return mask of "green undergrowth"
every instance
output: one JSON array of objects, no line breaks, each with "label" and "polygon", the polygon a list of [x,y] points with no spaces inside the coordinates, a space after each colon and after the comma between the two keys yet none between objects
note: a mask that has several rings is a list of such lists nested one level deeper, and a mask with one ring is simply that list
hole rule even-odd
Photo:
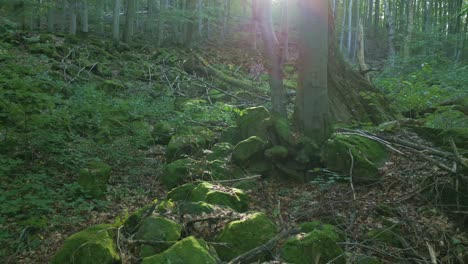
[{"label": "green undergrowth", "polygon": [[377,86],[383,91],[392,102],[394,107],[406,116],[413,118],[420,118],[425,121],[427,126],[444,129],[468,126],[468,120],[467,116],[468,110],[468,90],[466,89],[468,66],[465,64],[447,60],[436,55],[423,55],[405,59],[400,59],[396,60],[396,66],[386,68],[377,77],[374,81]]},{"label": "green undergrowth", "polygon": [[[221,127],[230,125],[241,110],[224,103],[201,100],[185,104],[184,109],[176,109],[176,98],[182,94],[189,98],[205,94],[206,90],[199,92],[199,88],[183,80],[179,83],[174,82],[180,74],[177,70],[183,60],[184,52],[175,50],[165,49],[154,50],[142,45],[130,48],[124,44],[111,42],[92,37],[85,40],[49,35],[30,34],[2,28],[0,34],[0,152],[0,259],[19,250],[29,249],[39,244],[29,243],[22,245],[18,238],[22,230],[34,230],[32,237],[39,241],[39,234],[45,230],[62,229],[78,224],[85,226],[89,212],[100,211],[115,211],[110,206],[121,201],[134,201],[155,191],[144,181],[149,176],[155,178],[156,172],[155,160],[148,159],[148,151],[159,143],[153,127],[168,119],[176,130],[195,125],[205,125],[217,132]],[[79,170],[92,161],[103,162],[112,166],[111,180],[114,184],[108,187],[106,199],[102,200],[93,199],[77,182]]]}]

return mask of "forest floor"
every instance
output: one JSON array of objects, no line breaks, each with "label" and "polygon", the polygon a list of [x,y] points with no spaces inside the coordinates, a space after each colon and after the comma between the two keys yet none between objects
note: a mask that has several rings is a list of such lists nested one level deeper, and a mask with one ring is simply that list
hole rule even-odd
[{"label": "forest floor", "polygon": [[[46,210],[35,212],[34,203],[26,204],[25,194],[12,177],[6,178],[0,197],[4,205],[0,212],[0,228],[7,231],[0,233],[1,243],[4,263],[47,263],[62,245],[66,238],[88,226],[101,223],[112,223],[157,199],[164,200],[168,191],[159,183],[166,160],[166,146],[162,144],[134,141],[143,137],[136,132],[140,128],[129,115],[138,107],[152,106],[142,110],[145,122],[152,124],[165,120],[179,122],[181,126],[200,124],[218,132],[229,125],[236,110],[218,110],[224,107],[211,102],[213,98],[227,95],[218,91],[233,92],[208,77],[195,77],[185,74],[183,63],[187,61],[187,53],[170,50],[157,51],[142,45],[131,49],[123,44],[101,48],[98,44],[90,42],[86,45],[68,44],[68,48],[49,50],[50,46],[61,47],[66,39],[52,36],[53,44],[39,40],[41,35],[14,35],[2,42],[0,48],[8,52],[0,57],[0,62],[18,73],[16,79],[32,76],[35,85],[48,84],[46,91],[31,91],[27,85],[22,96],[33,98],[33,103],[25,100],[24,108],[49,100],[78,100],[67,111],[81,111],[84,104],[76,98],[88,94],[96,100],[81,114],[90,116],[89,120],[75,124],[67,119],[79,118],[62,114],[56,119],[69,124],[53,129],[65,131],[66,137],[40,145],[43,134],[30,134],[30,129],[23,131],[22,115],[12,116],[6,122],[13,126],[18,140],[28,137],[27,146],[20,145],[4,156],[24,157],[19,148],[33,149],[34,159],[25,158],[19,169],[12,165],[0,164],[0,172],[10,173],[17,177],[42,172],[45,165],[53,164],[57,169],[50,173],[54,190],[73,183],[78,167],[97,154],[114,167],[104,203],[73,198],[76,203],[67,208],[58,202],[46,203]],[[348,181],[312,180],[304,182],[290,182],[283,179],[271,178],[259,180],[257,189],[248,192],[251,210],[264,212],[280,226],[286,228],[310,220],[325,220],[339,228],[346,238],[342,245],[348,258],[362,254],[375,256],[385,263],[430,263],[435,258],[441,263],[463,263],[464,251],[468,243],[464,218],[445,212],[442,205],[424,195],[430,181],[449,177],[448,173],[433,163],[395,146],[401,153],[393,152],[387,163],[381,168],[382,180],[372,185],[354,186]],[[267,95],[266,74],[259,57],[239,50],[226,54],[224,50],[211,49],[201,54],[223,73],[255,83],[258,88],[253,95],[241,90],[227,96],[231,104],[243,107],[268,103],[261,99]],[[188,98],[196,97],[209,101],[209,107],[180,112],[165,109],[166,98],[172,106],[177,97]],[[381,229],[384,233],[389,226],[397,228],[400,247],[366,237],[367,231]],[[120,104],[123,97],[139,94],[139,103],[108,112],[104,108]],[[430,143],[403,129],[395,132],[397,136],[432,148]],[[297,83],[297,75],[292,64],[286,66],[287,88],[294,88]],[[67,150],[64,161],[52,159],[64,153],[45,148],[53,143]],[[81,94],[77,88],[92,85],[107,92],[103,94],[90,88]],[[98,100],[107,100],[108,94],[118,99],[100,107]],[[136,130],[124,130],[119,122],[135,125]],[[37,184],[39,176],[32,176],[25,183]],[[3,70],[2,77],[9,77],[7,84],[12,84],[12,75]],[[110,116],[93,119],[93,111]],[[52,95],[55,99],[36,97],[38,93]],[[68,103],[54,101],[57,110]],[[40,117],[49,106],[45,106],[36,111]],[[18,206],[18,211],[7,211],[6,206]],[[43,199],[41,191],[27,191]],[[189,89],[186,83],[195,83],[198,89]],[[99,124],[89,129],[85,126],[92,122]],[[140,98],[152,98],[148,105]],[[55,121],[48,120],[36,122],[50,123]],[[45,137],[52,135],[44,129]],[[36,188],[46,190],[45,184]],[[71,169],[63,163],[72,163]],[[106,118],[113,121],[105,124]]]}]

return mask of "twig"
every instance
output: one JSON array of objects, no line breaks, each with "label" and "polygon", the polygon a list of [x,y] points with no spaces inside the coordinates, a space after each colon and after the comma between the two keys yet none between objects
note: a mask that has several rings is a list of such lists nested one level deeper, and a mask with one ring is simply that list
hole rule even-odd
[{"label": "twig", "polygon": [[209,182],[218,183],[228,183],[240,181],[254,179],[260,178],[263,176],[261,175],[255,175],[251,176],[242,178],[226,180],[219,180],[211,181]]},{"label": "twig", "polygon": [[351,161],[349,173],[350,179],[350,184],[353,195],[353,199],[355,202],[356,198],[356,195],[353,182],[353,172],[354,162],[354,158],[352,154],[351,149],[348,149],[348,153],[350,157]]}]

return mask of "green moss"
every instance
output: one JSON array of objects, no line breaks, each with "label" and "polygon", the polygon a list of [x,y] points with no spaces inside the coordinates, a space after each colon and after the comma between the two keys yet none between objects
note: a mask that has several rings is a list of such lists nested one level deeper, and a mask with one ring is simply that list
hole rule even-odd
[{"label": "green moss", "polygon": [[157,143],[164,144],[164,145],[168,144],[175,130],[175,126],[172,123],[164,121],[162,122],[158,122],[154,127],[152,135]]},{"label": "green moss", "polygon": [[233,188],[226,187],[219,185],[214,185],[210,183],[205,182],[198,184],[196,188],[192,191],[190,199],[195,202],[200,201],[204,201],[210,204],[221,205],[227,206],[237,211],[241,212],[245,212],[248,208],[248,197],[242,190]]},{"label": "green moss", "polygon": [[287,157],[289,152],[287,148],[283,146],[277,145],[265,151],[265,156],[270,159],[277,160],[282,160],[286,158]]},{"label": "green moss", "polygon": [[250,190],[254,191],[258,189],[258,185],[259,185],[258,181],[254,179],[250,179],[252,180],[244,180],[236,182],[232,185],[232,187],[237,188],[243,190]]},{"label": "green moss", "polygon": [[211,149],[211,153],[208,154],[206,158],[210,161],[217,160],[223,160],[227,158],[231,153],[234,147],[231,143],[225,142],[219,142],[221,143],[216,143]]},{"label": "green moss", "polygon": [[128,232],[137,231],[135,230],[138,225],[143,219],[143,218],[148,212],[148,211],[159,201],[155,200],[154,201],[147,205],[139,209],[133,213],[131,214],[125,219],[124,224],[125,230]]},{"label": "green moss", "polygon": [[262,159],[263,153],[267,146],[267,142],[261,138],[256,136],[253,136],[240,142],[234,147],[232,155],[232,160],[237,164],[242,165],[246,165],[246,163],[251,163],[257,160]]},{"label": "green moss", "polygon": [[75,263],[76,264],[106,264],[119,263],[120,259],[112,236],[111,225],[100,225],[92,226],[67,238],[63,246],[51,260],[51,264]]},{"label": "green moss", "polygon": [[197,152],[199,149],[204,147],[208,143],[205,137],[198,135],[191,134],[189,135],[176,135],[171,138],[168,144],[166,154],[167,159],[171,161],[181,157],[184,155],[191,155]]},{"label": "green moss", "polygon": [[[142,223],[135,235],[136,239],[146,240],[165,241],[175,241],[179,239],[181,234],[182,227],[178,224],[170,220],[160,217],[147,217]],[[153,255],[163,251],[163,250],[167,249],[167,245],[163,244],[156,246],[143,246],[140,251],[140,256],[145,257]]]},{"label": "green moss", "polygon": [[193,190],[194,188],[195,190],[196,185],[192,183],[188,183],[183,185],[182,185],[172,189],[167,195],[167,198],[172,200],[175,201],[183,201],[190,200],[191,194]]},{"label": "green moss", "polygon": [[245,139],[250,137],[255,136],[261,137],[266,139],[268,134],[268,118],[270,118],[270,113],[265,107],[261,106],[257,107],[248,108],[244,110],[244,114],[238,119],[237,126],[238,124],[241,139]]},{"label": "green moss", "polygon": [[215,208],[211,205],[205,202],[199,202],[183,202],[179,203],[178,208],[178,210],[180,214],[199,215],[204,214],[202,213],[208,214],[213,212]]},{"label": "green moss", "polygon": [[164,172],[162,176],[161,181],[167,188],[173,188],[177,186],[184,183],[190,176],[190,169],[194,167],[194,162],[190,159],[180,159],[166,165]]},{"label": "green moss", "polygon": [[353,157],[353,178],[355,183],[372,183],[380,180],[381,176],[379,172],[379,166],[383,165],[387,159],[388,155],[384,146],[372,140],[356,135],[349,135],[335,134],[332,138],[327,141],[322,150],[322,156],[328,169],[344,174],[348,174],[351,164],[351,158],[349,152],[350,149]]},{"label": "green moss", "polygon": [[292,238],[288,239],[281,249],[281,256],[286,263],[299,264],[311,263],[312,264],[321,263],[326,264],[333,259],[333,263],[345,263],[345,257],[339,257],[344,251],[337,245],[335,240],[331,238],[330,233],[326,230],[319,230],[317,229],[313,231],[305,234],[299,234]]},{"label": "green moss", "polygon": [[229,127],[221,133],[220,140],[222,142],[227,142],[234,145],[236,144],[244,138],[241,138],[240,131],[239,127],[235,126],[231,126]]},{"label": "green moss", "polygon": [[254,248],[263,244],[275,236],[277,231],[277,226],[263,213],[256,213],[248,215],[246,218],[236,221],[234,221],[228,224],[217,238],[216,242],[227,243],[227,246],[215,246],[217,252],[222,260],[230,260]]},{"label": "green moss", "polygon": [[319,221],[314,221],[312,222],[306,222],[301,224],[300,226],[301,230],[305,233],[313,232],[314,230],[318,230],[322,232],[326,235],[331,239],[336,242],[340,240],[340,236],[339,235],[336,231],[334,226],[329,224],[325,224]]},{"label": "green moss", "polygon": [[280,117],[276,116],[273,116],[269,119],[271,124],[274,129],[276,137],[279,142],[279,144],[282,144],[286,146],[291,146],[295,144],[294,139],[292,136],[288,120],[285,118]]},{"label": "green moss", "polygon": [[89,162],[86,167],[81,169],[79,175],[78,179],[78,183],[94,197],[96,198],[100,198],[104,195],[106,191],[107,183],[109,179],[111,171],[111,167],[105,163],[99,162]]},{"label": "green moss", "polygon": [[198,240],[192,236],[190,236],[178,242],[171,247],[167,250],[160,254],[149,257],[143,259],[142,264],[159,264],[163,263],[180,264],[192,263],[193,264],[216,264],[217,262],[216,258],[209,253],[207,244],[202,240]]}]

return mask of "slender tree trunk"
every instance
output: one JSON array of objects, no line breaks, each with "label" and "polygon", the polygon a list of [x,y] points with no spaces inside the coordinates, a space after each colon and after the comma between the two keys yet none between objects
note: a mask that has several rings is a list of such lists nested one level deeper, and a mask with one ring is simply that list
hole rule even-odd
[{"label": "slender tree trunk", "polygon": [[330,135],[332,130],[331,124],[328,88],[328,53],[329,47],[328,43],[329,31],[328,19],[329,13],[328,0],[299,0],[298,2],[300,33],[300,42],[299,77],[298,90],[296,98],[295,115],[296,124],[303,134],[313,139],[319,144],[325,141]]},{"label": "slender tree trunk", "polygon": [[198,0],[197,4],[198,22],[198,35],[199,39],[202,39],[203,31],[203,0]]},{"label": "slender tree trunk", "polygon": [[354,36],[354,40],[352,52],[352,60],[354,64],[356,62],[356,58],[358,46],[359,30],[358,30],[360,19],[359,1],[356,1],[356,10],[355,23]]},{"label": "slender tree trunk", "polygon": [[87,0],[81,0],[80,3],[80,15],[81,29],[82,33],[83,33],[87,34],[89,31],[88,12],[88,5]]},{"label": "slender tree trunk", "polygon": [[395,55],[396,55],[395,51],[394,40],[395,31],[394,26],[394,21],[392,16],[390,12],[389,1],[390,0],[384,0],[385,10],[385,16],[388,18],[386,19],[387,25],[387,31],[388,51],[388,58],[391,66],[395,65]]},{"label": "slender tree trunk", "polygon": [[348,20],[348,39],[347,41],[348,55],[349,60],[351,57],[352,49],[351,45],[352,37],[352,14],[353,0],[349,0]]},{"label": "slender tree trunk", "polygon": [[98,22],[98,30],[100,34],[103,34],[104,32],[104,0],[98,0],[97,4]]},{"label": "slender tree trunk", "polygon": [[186,10],[189,14],[188,19],[189,17],[189,21],[186,23],[185,28],[185,38],[184,45],[189,49],[192,45],[193,34],[195,30],[195,18],[196,4],[196,0],[186,0],[188,1],[187,10]]},{"label": "slender tree trunk", "polygon": [[405,38],[404,46],[403,55],[405,59],[408,59],[410,55],[412,37],[414,28],[414,24],[413,7],[414,5],[413,0],[408,0],[407,5],[407,15],[408,19],[407,26],[407,34]]},{"label": "slender tree trunk", "polygon": [[118,41],[120,38],[120,0],[112,0],[114,1],[113,12],[113,24],[112,31],[113,39]]},{"label": "slender tree trunk", "polygon": [[158,23],[158,46],[160,47],[162,44],[164,37],[164,31],[165,23],[164,18],[166,14],[165,13],[167,5],[167,0],[160,0],[160,11]]},{"label": "slender tree trunk", "polygon": [[[358,47],[357,58],[359,67],[359,71],[364,72],[362,71],[366,71],[368,68],[368,67],[365,61],[365,53],[364,32],[362,20],[359,21],[358,40]],[[367,80],[371,81],[370,80],[368,73],[366,73],[365,76],[367,79]]]},{"label": "slender tree trunk", "polygon": [[343,0],[343,12],[342,24],[340,36],[340,50],[343,54],[344,38],[345,31],[346,19],[346,0]]},{"label": "slender tree trunk", "polygon": [[380,22],[380,0],[376,0],[375,3],[375,9],[373,25],[374,27],[374,36],[378,37],[378,33]]},{"label": "slender tree trunk", "polygon": [[48,10],[47,18],[48,32],[54,32],[55,22],[55,14],[56,10],[55,7],[51,6],[49,6],[47,12]]},{"label": "slender tree trunk", "polygon": [[128,0],[127,5],[126,16],[124,34],[123,38],[124,42],[129,43],[131,42],[134,34],[134,27],[135,21],[136,5],[135,0]]},{"label": "slender tree trunk", "polygon": [[67,7],[67,0],[61,0],[60,3],[60,32],[65,33],[66,29]]},{"label": "slender tree trunk", "polygon": [[262,8],[259,10],[258,17],[260,27],[262,34],[262,38],[264,49],[264,55],[268,63],[269,83],[271,91],[271,95],[273,112],[283,117],[287,117],[286,106],[286,97],[283,85],[283,76],[279,44],[274,32],[272,18],[272,0],[259,0],[259,4]]},{"label": "slender tree trunk", "polygon": [[288,60],[289,54],[289,31],[288,4],[288,0],[283,0],[283,2],[281,14],[281,25],[280,38],[280,42],[282,54],[281,53],[282,59],[282,61],[285,62]]},{"label": "slender tree trunk", "polygon": [[76,0],[71,0],[70,3],[70,10],[69,8],[70,15],[69,34],[72,35],[76,35],[77,31],[77,4]]}]

